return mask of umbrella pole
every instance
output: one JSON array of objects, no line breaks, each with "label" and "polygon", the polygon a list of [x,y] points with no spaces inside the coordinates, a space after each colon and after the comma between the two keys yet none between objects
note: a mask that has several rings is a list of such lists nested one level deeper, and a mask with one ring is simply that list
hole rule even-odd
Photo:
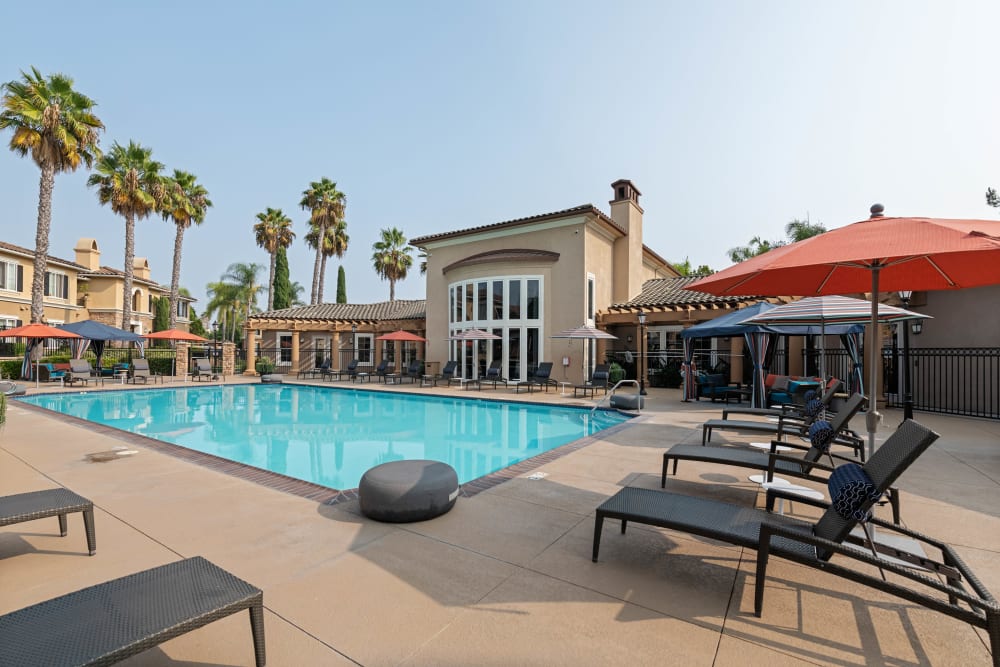
[{"label": "umbrella pole", "polygon": [[871,320],[872,334],[871,339],[873,348],[869,357],[871,365],[869,391],[869,404],[866,416],[866,425],[868,433],[868,454],[869,458],[874,454],[876,433],[881,416],[877,410],[878,382],[878,366],[881,359],[881,349],[880,332],[878,324],[878,303],[879,277],[880,267],[875,265],[872,269]]}]

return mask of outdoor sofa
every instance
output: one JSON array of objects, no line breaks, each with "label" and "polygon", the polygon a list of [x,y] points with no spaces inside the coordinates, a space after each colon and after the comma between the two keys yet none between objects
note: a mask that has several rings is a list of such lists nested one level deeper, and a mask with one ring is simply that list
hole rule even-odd
[{"label": "outdoor sofa", "polygon": [[[768,561],[773,555],[875,588],[987,630],[992,649],[994,667],[1000,667],[1000,605],[950,546],[927,536],[869,516],[871,507],[909,465],[938,438],[938,434],[909,419],[879,447],[864,465],[846,464],[829,480],[831,504],[813,500],[773,487],[767,490],[766,509],[750,508],[713,499],[627,486],[597,508],[591,560],[597,562],[604,520],[620,519],[622,535],[630,521],[689,533],[757,551],[754,606],[756,616],[762,615]],[[771,512],[776,499],[790,499],[826,510],[815,523]],[[888,545],[885,536],[899,535],[919,543],[915,552]],[[869,524],[877,527],[879,538],[872,541]],[[859,525],[864,529],[864,539],[851,532]],[[874,566],[882,571],[879,577],[863,566]],[[886,581],[885,571],[897,575]]]},{"label": "outdoor sofa", "polygon": [[262,591],[201,557],[193,557],[112,580],[52,599],[0,616],[0,662],[4,667],[110,665],[212,622],[244,610],[249,612],[256,667],[264,667],[266,663]]},{"label": "outdoor sofa", "polygon": [[[804,392],[801,396],[801,402],[793,402],[778,404],[773,407],[763,407],[759,408],[738,406],[724,408],[722,412],[722,419],[728,419],[730,415],[778,416],[785,415],[801,416],[804,412],[806,405],[809,401],[809,394]],[[842,392],[843,384],[839,379],[831,378],[828,382],[826,387],[818,396],[814,395],[821,403],[825,409],[829,407],[834,397]]]},{"label": "outdoor sofa", "polygon": [[57,370],[52,363],[41,363],[38,367],[38,378],[40,382],[44,383],[61,381],[66,379],[66,371],[62,370]]},{"label": "outdoor sofa", "polygon": [[[71,513],[82,512],[89,552],[92,556],[96,551],[96,539],[93,502],[65,488],[55,488],[0,497],[0,526],[4,526],[54,516],[58,517],[61,537],[68,534],[67,515]],[[1,658],[0,664],[5,664]]]}]

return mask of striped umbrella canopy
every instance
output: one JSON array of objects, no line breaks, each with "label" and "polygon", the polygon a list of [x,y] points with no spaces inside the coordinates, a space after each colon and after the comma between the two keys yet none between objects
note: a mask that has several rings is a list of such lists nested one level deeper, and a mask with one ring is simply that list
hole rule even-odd
[{"label": "striped umbrella canopy", "polygon": [[[617,339],[617,337],[605,331],[584,324],[578,327],[562,331],[551,336],[551,338],[574,339]],[[587,370],[585,362],[583,368],[583,379],[587,380]]]},{"label": "striped umbrella canopy", "polygon": [[481,329],[468,329],[457,332],[448,338],[448,340],[459,340],[463,341],[476,340],[492,340],[501,339],[502,337]]},{"label": "striped umbrella canopy", "polygon": [[617,337],[605,331],[586,325],[562,331],[551,336],[551,338],[588,339],[617,339]]},{"label": "striped umbrella canopy", "polygon": [[[746,324],[785,325],[797,324],[806,325],[819,325],[821,329],[820,350],[821,375],[826,379],[824,338],[826,325],[843,324],[866,324],[870,322],[873,306],[871,301],[836,295],[808,297],[764,311],[742,321]],[[925,319],[931,316],[880,303],[877,306],[877,320],[881,323],[889,323],[915,319]]]}]

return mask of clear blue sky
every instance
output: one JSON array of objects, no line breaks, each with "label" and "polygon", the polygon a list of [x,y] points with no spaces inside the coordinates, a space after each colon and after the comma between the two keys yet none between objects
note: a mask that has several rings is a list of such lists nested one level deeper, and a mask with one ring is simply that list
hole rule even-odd
[{"label": "clear blue sky", "polygon": [[[665,258],[725,268],[728,249],[757,235],[776,240],[793,217],[836,227],[867,217],[869,204],[882,201],[890,215],[994,218],[999,212],[984,205],[985,187],[1000,186],[999,2],[805,2],[798,1],[454,2],[106,2],[87,12],[74,3],[51,2],[18,18],[25,29],[7,29],[0,43],[0,81],[12,80],[30,66],[72,76],[78,89],[95,99],[106,127],[101,146],[134,140],[153,149],[155,159],[196,174],[215,202],[204,224],[186,234],[182,282],[205,306],[205,284],[217,280],[230,262],[268,263],[252,236],[256,212],[280,207],[293,219],[298,238],[289,253],[293,279],[310,291],[314,254],[304,245],[307,215],[296,205],[310,181],[329,176],[346,194],[350,245],[344,261],[351,303],[386,300],[389,288],[371,270],[371,247],[382,227],[397,226],[410,238],[593,203],[607,212],[611,181],[629,177],[644,194],[645,243]],[[98,202],[82,171],[56,177],[51,254],[69,259],[77,237],[97,237],[105,265],[122,266],[124,221]],[[33,249],[39,172],[31,162],[3,149],[0,153],[0,238]],[[158,217],[137,224],[136,255],[149,257],[155,280],[169,285],[174,228]],[[424,298],[424,282],[417,270],[397,287],[397,298]],[[337,261],[329,262],[325,300],[334,301]]]}]

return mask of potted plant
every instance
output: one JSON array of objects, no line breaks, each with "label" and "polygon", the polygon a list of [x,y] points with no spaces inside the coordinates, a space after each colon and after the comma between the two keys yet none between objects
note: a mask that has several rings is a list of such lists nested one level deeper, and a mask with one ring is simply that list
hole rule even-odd
[{"label": "potted plant", "polygon": [[616,362],[611,362],[609,369],[609,386],[613,387],[620,381],[625,378],[625,369]]}]

